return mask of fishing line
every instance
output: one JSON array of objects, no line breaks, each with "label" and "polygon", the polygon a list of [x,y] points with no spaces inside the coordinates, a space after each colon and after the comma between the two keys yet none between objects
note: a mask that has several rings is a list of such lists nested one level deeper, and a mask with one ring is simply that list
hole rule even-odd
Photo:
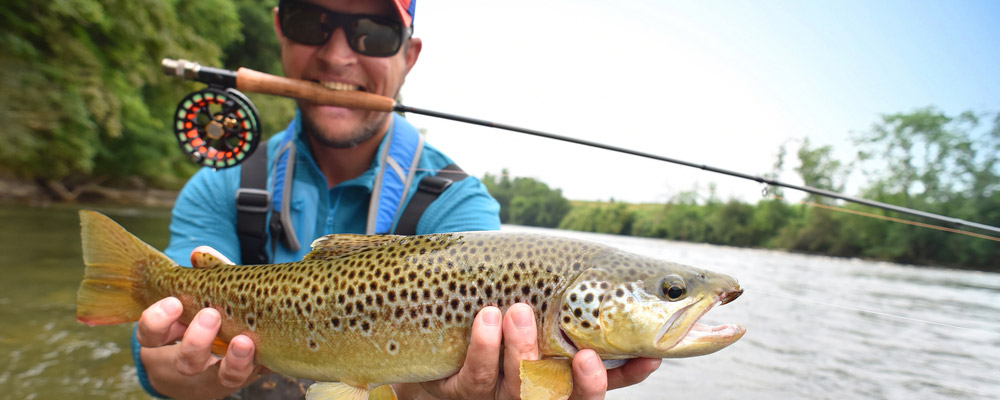
[{"label": "fishing line", "polygon": [[744,288],[744,291],[762,294],[795,301],[799,301],[837,308],[865,313],[908,321],[940,326],[950,328],[963,330],[976,333],[1000,336],[1000,332],[995,332],[944,323],[923,319],[909,317],[898,315],[856,307],[846,306],[798,297],[766,292],[754,289],[750,289]]},{"label": "fishing line", "polygon": [[[967,221],[960,219],[847,195],[819,188],[785,183],[772,179],[743,173],[611,145],[479,119],[403,105],[391,98],[365,92],[331,90],[317,83],[272,75],[245,68],[236,71],[207,67],[185,60],[176,60],[165,58],[161,63],[164,73],[186,79],[196,80],[213,86],[306,100],[311,102],[363,110],[411,113],[536,136],[670,163],[749,180],[773,186],[777,186],[891,211],[934,220],[956,227],[967,227],[1000,233],[1000,227]],[[196,136],[203,136],[202,130],[196,130]],[[217,168],[223,168],[233,166],[227,164]]]},{"label": "fishing line", "polygon": [[[964,235],[993,241],[1000,242],[1000,237],[996,237],[932,224],[923,223],[904,219],[855,210],[849,209],[845,207],[836,206],[802,200],[798,203],[833,211],[842,212],[877,219],[900,223],[915,226]],[[788,201],[788,199],[775,194],[770,194],[773,198]]]}]

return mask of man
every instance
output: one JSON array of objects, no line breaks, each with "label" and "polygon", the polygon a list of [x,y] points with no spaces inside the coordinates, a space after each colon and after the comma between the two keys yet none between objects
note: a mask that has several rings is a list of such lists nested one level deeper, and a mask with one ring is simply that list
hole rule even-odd
[{"label": "man", "polygon": [[[382,204],[368,200],[385,195],[380,180],[388,162],[380,155],[387,154],[401,129],[412,129],[403,119],[389,113],[354,110],[298,101],[299,113],[285,132],[269,140],[267,153],[268,181],[274,191],[275,167],[289,143],[296,148],[282,169],[293,168],[292,184],[284,197],[272,194],[274,201],[282,201],[283,217],[271,216],[271,225],[284,226],[283,234],[272,230],[268,258],[273,262],[300,260],[312,239],[328,233],[372,233],[373,208]],[[421,39],[411,37],[415,0],[352,1],[348,0],[282,0],[275,12],[274,23],[281,47],[284,72],[289,77],[317,82],[333,90],[358,90],[395,98],[421,52]],[[178,299],[166,298],[146,309],[138,323],[134,348],[140,379],[148,392],[178,398],[223,398],[255,382],[265,370],[254,363],[254,343],[244,335],[233,338],[224,357],[216,360],[209,352],[221,324],[218,312],[210,308],[200,310],[189,326],[178,322],[182,309]],[[497,307],[486,307],[476,316],[465,364],[456,375],[435,382],[394,385],[400,398],[518,398],[518,360],[538,358],[537,329],[531,307],[520,304],[510,307],[504,316]],[[213,244],[221,256],[241,260],[240,239],[236,232],[237,207],[233,200],[240,186],[240,167],[220,171],[202,170],[184,187],[173,213],[168,255],[179,262],[203,252],[215,252],[196,245]],[[498,206],[476,178],[456,180],[420,214],[414,233],[499,229]],[[607,373],[594,351],[582,350],[573,360],[575,398],[601,398],[607,388],[626,386],[642,380],[659,365],[659,360],[636,360]],[[421,144],[422,152],[415,158],[416,172],[410,186],[452,163],[437,150]],[[391,219],[384,226],[395,227],[400,221]]]}]

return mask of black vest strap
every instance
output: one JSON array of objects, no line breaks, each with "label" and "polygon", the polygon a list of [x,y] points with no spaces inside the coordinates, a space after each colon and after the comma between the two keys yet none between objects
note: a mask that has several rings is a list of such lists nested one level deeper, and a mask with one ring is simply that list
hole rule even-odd
[{"label": "black vest strap", "polygon": [[236,193],[237,222],[236,227],[241,249],[242,264],[246,265],[267,263],[268,259],[266,251],[267,238],[266,223],[267,215],[271,208],[271,196],[266,187],[267,177],[267,144],[261,146],[242,163],[241,168],[240,187]]},{"label": "black vest strap", "polygon": [[394,233],[401,235],[412,235],[416,234],[417,225],[422,215],[429,205],[454,182],[464,179],[469,176],[462,169],[455,164],[450,164],[439,171],[436,175],[424,177],[418,184],[418,189],[411,198],[399,219]]}]

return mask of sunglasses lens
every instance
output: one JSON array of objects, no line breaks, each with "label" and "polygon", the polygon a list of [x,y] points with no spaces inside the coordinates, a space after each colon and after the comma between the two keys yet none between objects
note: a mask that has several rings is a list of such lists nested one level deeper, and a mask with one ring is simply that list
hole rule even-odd
[{"label": "sunglasses lens", "polygon": [[307,3],[295,2],[286,2],[280,10],[280,22],[283,35],[296,42],[309,45],[318,45],[324,43],[330,36],[332,29],[328,28],[329,24],[327,22],[328,17],[324,9]]},{"label": "sunglasses lens", "polygon": [[282,1],[279,10],[279,16],[282,34],[293,41],[308,45],[320,45],[326,42],[338,26],[344,30],[351,48],[359,54],[376,57],[386,57],[394,55],[399,51],[403,40],[403,27],[400,22],[392,19],[373,16],[337,14],[313,4],[295,1]]},{"label": "sunglasses lens", "polygon": [[355,20],[350,27],[344,27],[348,34],[348,38],[353,49],[360,54],[379,57],[390,56],[397,53],[402,43],[402,29],[399,23],[389,20],[380,21],[372,18],[363,17]]}]

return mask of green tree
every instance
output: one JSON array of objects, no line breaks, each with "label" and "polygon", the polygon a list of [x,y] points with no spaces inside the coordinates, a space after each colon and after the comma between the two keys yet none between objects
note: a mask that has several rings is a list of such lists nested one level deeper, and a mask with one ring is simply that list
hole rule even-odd
[{"label": "green tree", "polygon": [[0,109],[6,125],[0,134],[6,145],[0,148],[0,170],[22,177],[39,179],[62,186],[99,180],[114,181],[133,176],[164,184],[176,181],[193,170],[176,149],[169,125],[176,103],[192,87],[162,74],[159,63],[162,57],[188,58],[219,66],[221,47],[237,37],[241,25],[231,2],[223,0],[182,0],[170,2],[151,0],[76,0],[53,2],[5,2],[0,17],[0,67],[5,71],[0,92]]},{"label": "green tree", "polygon": [[551,189],[544,183],[531,178],[518,177],[512,180],[508,178],[508,171],[504,168],[499,179],[487,173],[482,180],[491,194],[501,205],[500,219],[503,223],[554,228],[558,226],[570,209],[569,202],[563,197],[560,189]]}]

